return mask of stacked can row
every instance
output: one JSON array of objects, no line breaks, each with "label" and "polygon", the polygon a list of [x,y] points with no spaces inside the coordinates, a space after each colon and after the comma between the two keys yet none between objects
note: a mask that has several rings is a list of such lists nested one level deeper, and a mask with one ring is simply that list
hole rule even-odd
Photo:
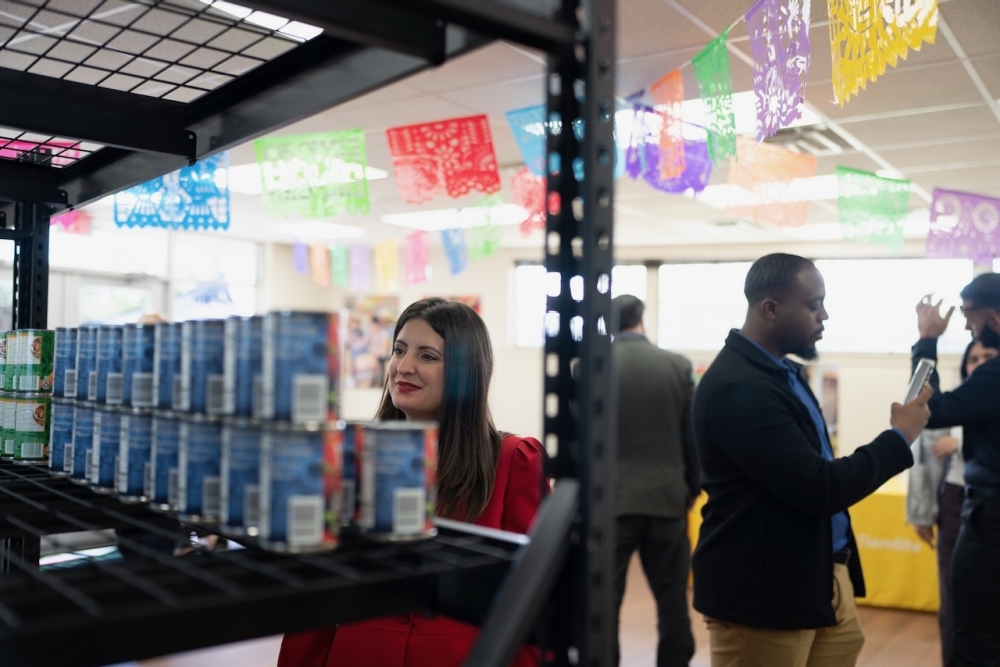
[{"label": "stacked can row", "polygon": [[117,407],[55,397],[52,402],[52,451],[62,454],[60,467],[52,456],[50,471],[101,493],[114,493],[126,503],[148,502],[152,509],[177,512],[182,521],[215,525],[226,535],[259,537],[262,546],[278,551],[302,552],[335,548],[344,529],[353,528],[376,539],[405,540],[425,538],[433,533],[437,432],[436,425],[398,422],[364,424],[339,422],[296,427],[287,423]]},{"label": "stacked can row", "polygon": [[26,329],[0,333],[0,459],[31,465],[44,464],[48,457],[49,427],[51,412],[51,393],[53,386],[54,332],[50,330]]}]

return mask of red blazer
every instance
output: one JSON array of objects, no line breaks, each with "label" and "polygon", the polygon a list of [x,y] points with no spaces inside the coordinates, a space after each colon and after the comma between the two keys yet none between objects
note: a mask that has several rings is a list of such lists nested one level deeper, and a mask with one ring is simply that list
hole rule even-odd
[{"label": "red blazer", "polygon": [[[278,660],[279,667],[459,667],[469,652],[478,634],[479,629],[442,616],[427,618],[419,614],[408,614],[398,617],[389,617],[342,625],[336,628],[285,635]],[[487,507],[475,524],[520,533],[527,533],[543,496],[543,448],[536,439],[509,435],[501,441],[494,491]],[[525,667],[540,664],[537,650],[522,648],[511,665]]]}]

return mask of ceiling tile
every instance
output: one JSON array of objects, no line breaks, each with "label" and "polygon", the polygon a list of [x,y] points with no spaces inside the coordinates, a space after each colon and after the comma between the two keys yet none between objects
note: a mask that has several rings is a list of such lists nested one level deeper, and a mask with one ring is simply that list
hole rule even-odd
[{"label": "ceiling tile", "polygon": [[482,87],[484,80],[484,73],[489,72],[488,81],[499,82],[528,78],[537,78],[539,89],[542,85],[541,80],[545,73],[545,64],[536,60],[533,54],[507,43],[497,42],[447,63],[439,68],[431,69],[406,79],[406,85],[424,93],[441,93],[467,88]]},{"label": "ceiling tile", "polygon": [[1000,139],[982,139],[931,146],[881,151],[881,155],[895,166],[906,172],[906,167],[924,167],[934,165],[960,164],[967,162],[981,162],[993,159],[1000,159]]},{"label": "ceiling tile", "polygon": [[1000,9],[996,0],[963,0],[940,4],[940,14],[969,57],[1000,53],[1000,44],[996,38],[1000,31]]},{"label": "ceiling tile", "polygon": [[[691,47],[699,50],[707,44],[711,38],[669,6],[669,2],[662,0],[628,0],[621,4],[619,12],[617,38],[617,52],[619,58],[626,58],[669,50]],[[701,5],[722,6],[728,5],[731,9],[735,4],[729,0],[715,0],[711,3],[704,3],[697,0]],[[739,2],[742,8],[727,12],[731,20],[737,18],[741,12],[746,10],[746,2]]]},{"label": "ceiling tile", "polygon": [[809,82],[806,91],[806,100],[814,105],[823,113],[834,119],[865,114],[880,113],[960,102],[979,102],[982,97],[960,64],[956,62],[917,68],[890,69],[875,82],[868,82],[866,90],[862,90],[841,108],[833,100],[833,91],[829,82]]},{"label": "ceiling tile", "polygon": [[965,189],[976,192],[986,189],[995,190],[1000,182],[1000,164],[992,166],[982,166],[922,173],[914,175],[913,181],[924,187],[929,191],[935,187],[942,187],[960,189]]},{"label": "ceiling tile", "polygon": [[993,133],[1000,130],[1000,122],[983,102],[977,106],[961,109],[952,109],[935,112],[857,122],[841,121],[845,129],[859,139],[874,148],[921,140],[934,140],[957,136],[968,136]]},{"label": "ceiling tile", "polygon": [[[975,58],[970,60],[977,72],[989,91],[993,99],[1000,99],[1000,55],[994,55]],[[1000,5],[997,10],[1000,11]]]}]

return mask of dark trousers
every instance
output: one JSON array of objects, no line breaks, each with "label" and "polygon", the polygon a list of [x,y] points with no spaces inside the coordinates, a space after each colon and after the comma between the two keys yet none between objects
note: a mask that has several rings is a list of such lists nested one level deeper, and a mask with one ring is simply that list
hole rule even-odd
[{"label": "dark trousers", "polygon": [[962,505],[964,501],[964,488],[953,484],[943,484],[944,489],[939,499],[939,510],[937,548],[937,556],[940,600],[939,623],[943,667],[952,667],[953,618],[952,607],[951,562],[961,523]]},{"label": "dark trousers", "polygon": [[962,512],[962,524],[952,557],[952,594],[954,627],[952,663],[955,667],[1000,667],[1000,561],[1000,496],[984,497],[972,491],[965,501]]},{"label": "dark trousers", "polygon": [[[628,565],[633,553],[638,550],[643,569],[657,606],[659,642],[657,652],[657,667],[686,667],[694,654],[694,639],[691,630],[686,592],[690,563],[690,552],[686,519],[669,519],[639,515],[626,515],[617,517],[617,535],[615,571],[616,610],[619,614],[625,590]],[[616,632],[616,665],[619,651]]]}]

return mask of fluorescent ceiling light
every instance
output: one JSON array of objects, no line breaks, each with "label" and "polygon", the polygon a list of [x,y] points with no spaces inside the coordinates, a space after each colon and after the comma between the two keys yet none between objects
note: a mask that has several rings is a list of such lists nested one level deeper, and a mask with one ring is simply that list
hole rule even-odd
[{"label": "fluorescent ceiling light", "polygon": [[288,237],[304,241],[327,241],[339,239],[364,237],[366,234],[365,230],[360,228],[321,220],[311,220],[272,225],[271,232],[277,236]]},{"label": "fluorescent ceiling light", "polygon": [[455,228],[466,228],[490,224],[499,225],[517,225],[524,221],[529,212],[522,207],[512,204],[501,204],[493,207],[476,206],[395,214],[387,214],[380,217],[382,221],[391,224],[416,229],[431,231]]},{"label": "fluorescent ceiling light", "polygon": [[[255,163],[228,167],[228,181],[230,191],[250,195],[258,195],[262,193],[261,173],[260,166]],[[358,178],[361,172],[361,165],[335,160],[336,168],[327,170],[324,174],[310,174],[308,167],[301,170],[309,181],[308,186],[317,187],[333,184],[348,183]],[[384,179],[388,177],[387,171],[366,165],[363,173],[368,181]],[[277,174],[277,189],[286,190],[296,188],[298,184],[289,179],[283,182],[279,180],[281,171],[275,170]],[[297,173],[300,166],[293,162],[285,173]]]},{"label": "fluorescent ceiling light", "polygon": [[201,2],[229,15],[252,24],[264,27],[300,41],[307,41],[317,36],[324,31],[320,28],[296,21],[290,21],[286,18],[261,11],[256,11],[225,0],[200,0]]},{"label": "fluorescent ceiling light", "polygon": [[838,196],[838,184],[836,174],[796,179],[787,184],[778,182],[770,183],[761,183],[753,193],[740,187],[723,184],[707,186],[701,193],[687,194],[690,198],[718,209],[723,209],[733,206],[751,206],[765,203],[836,200]]}]

